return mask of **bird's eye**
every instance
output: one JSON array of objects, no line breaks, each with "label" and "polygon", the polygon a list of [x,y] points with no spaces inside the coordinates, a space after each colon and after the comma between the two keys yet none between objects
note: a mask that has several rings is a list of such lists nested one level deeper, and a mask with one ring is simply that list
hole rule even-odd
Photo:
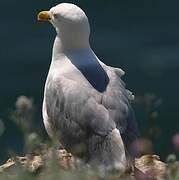
[{"label": "bird's eye", "polygon": [[55,13],[53,14],[54,18],[57,18],[59,16]]}]

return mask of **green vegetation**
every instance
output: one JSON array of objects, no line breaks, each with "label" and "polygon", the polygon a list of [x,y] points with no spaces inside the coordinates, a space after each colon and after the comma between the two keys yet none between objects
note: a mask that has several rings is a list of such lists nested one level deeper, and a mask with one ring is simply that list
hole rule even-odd
[{"label": "green vegetation", "polygon": [[[143,96],[137,97],[135,103],[139,104],[143,106],[148,117],[148,128],[144,132],[141,139],[134,145],[137,154],[147,155],[135,160],[135,166],[140,172],[129,169],[125,172],[114,171],[114,170],[107,172],[103,169],[99,167],[94,168],[89,166],[65,151],[66,150],[60,150],[56,147],[56,143],[42,140],[41,135],[38,134],[38,130],[34,128],[33,121],[35,117],[35,109],[33,100],[23,96],[18,98],[15,104],[15,109],[10,115],[11,118],[16,124],[23,134],[25,143],[24,148],[25,156],[21,157],[15,155],[0,167],[0,180],[42,180],[83,180],[118,179],[137,179],[141,180],[154,179],[160,179],[179,180],[179,163],[177,160],[176,155],[172,154],[167,157],[166,164],[160,161],[159,156],[153,155],[153,141],[160,136],[161,130],[155,126],[155,122],[158,116],[157,108],[162,103],[161,99],[151,94],[146,94]],[[179,147],[179,136],[177,133],[172,140],[176,149]],[[3,133],[5,128],[2,120],[0,120],[0,137]]]}]

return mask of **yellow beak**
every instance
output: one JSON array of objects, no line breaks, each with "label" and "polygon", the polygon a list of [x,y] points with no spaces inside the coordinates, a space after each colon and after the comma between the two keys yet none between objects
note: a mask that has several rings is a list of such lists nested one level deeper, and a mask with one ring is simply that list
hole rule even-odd
[{"label": "yellow beak", "polygon": [[37,19],[40,21],[47,21],[51,20],[51,18],[49,12],[50,11],[42,11],[38,14]]}]

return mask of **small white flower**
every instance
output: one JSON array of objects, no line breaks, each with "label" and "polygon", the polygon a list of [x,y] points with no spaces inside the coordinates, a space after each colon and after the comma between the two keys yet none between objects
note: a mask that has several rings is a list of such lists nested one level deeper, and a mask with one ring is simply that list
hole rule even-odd
[{"label": "small white flower", "polygon": [[29,110],[32,109],[33,105],[33,103],[32,99],[27,98],[29,97],[23,96],[19,96],[17,99],[16,103],[15,104],[15,105],[17,109],[17,110],[21,111],[25,110]]}]

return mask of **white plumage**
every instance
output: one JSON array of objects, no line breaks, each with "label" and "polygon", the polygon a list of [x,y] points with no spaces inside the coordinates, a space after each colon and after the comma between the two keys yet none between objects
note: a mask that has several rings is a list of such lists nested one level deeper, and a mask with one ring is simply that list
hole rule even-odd
[{"label": "white plumage", "polygon": [[43,106],[43,115],[45,127],[49,135],[53,138],[57,138],[66,149],[72,153],[84,157],[88,161],[107,166],[114,166],[125,167],[126,163],[126,153],[131,143],[137,138],[138,134],[137,124],[135,120],[134,115],[129,102],[133,97],[131,93],[125,89],[123,81],[119,78],[125,73],[119,68],[114,68],[106,65],[100,61],[92,50],[89,43],[90,28],[87,17],[81,9],[75,5],[67,3],[62,3],[52,8],[47,12],[42,12],[38,15],[40,20],[48,20],[52,23],[56,30],[57,34],[54,44],[53,51],[52,60],[45,87]]}]

